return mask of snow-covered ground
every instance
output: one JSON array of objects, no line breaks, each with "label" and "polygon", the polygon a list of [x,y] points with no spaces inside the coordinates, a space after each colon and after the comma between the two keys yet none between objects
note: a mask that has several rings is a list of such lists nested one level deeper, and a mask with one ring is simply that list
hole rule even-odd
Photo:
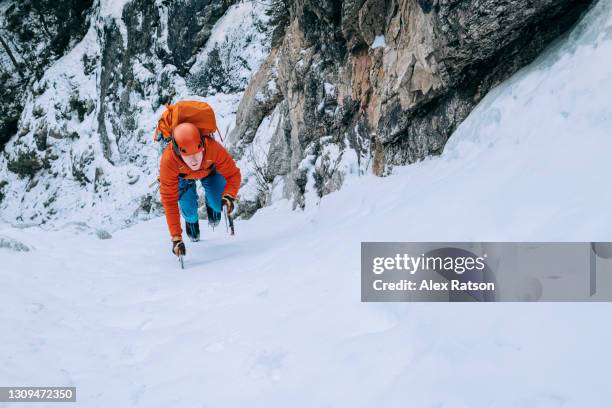
[{"label": "snow-covered ground", "polygon": [[360,242],[381,240],[496,241],[517,240],[612,241],[612,192],[609,187],[612,117],[612,2],[600,1],[574,31],[529,67],[491,93],[455,133],[442,156],[396,170],[392,176],[382,179],[369,176],[349,180],[342,190],[324,197],[319,206],[295,213],[284,200],[257,213],[250,221],[236,221],[237,236],[203,228],[204,241],[188,244],[185,271],[172,256],[164,219],[155,219],[117,232],[107,241],[71,228],[59,232],[0,226],[0,235],[33,248],[26,253],[0,247],[0,327],[0,384],[5,385],[72,385],[78,387],[78,407],[344,406],[483,407],[603,407],[609,405],[608,379],[612,360],[609,304],[369,304],[360,302]]},{"label": "snow-covered ground", "polygon": [[[269,208],[248,221],[236,223],[237,235],[230,238],[223,229],[204,230],[205,241],[189,244],[183,271],[171,254],[164,219],[153,220],[119,232],[107,240],[65,232],[3,229],[2,233],[36,248],[29,252],[2,251],[1,308],[0,378],[5,385],[70,385],[78,387],[78,406],[88,407],[353,406],[476,407],[600,407],[607,398],[607,382],[612,356],[608,351],[612,333],[607,322],[612,308],[606,304],[360,304],[359,267],[359,240],[370,237],[366,230],[383,217],[354,219],[338,210],[344,199],[317,211],[294,213],[287,209]],[[399,219],[398,229],[407,229],[409,221]]]}]

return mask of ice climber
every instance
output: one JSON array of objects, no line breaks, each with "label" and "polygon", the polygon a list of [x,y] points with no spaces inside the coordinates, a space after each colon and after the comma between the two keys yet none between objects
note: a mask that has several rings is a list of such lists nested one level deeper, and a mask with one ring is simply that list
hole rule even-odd
[{"label": "ice climber", "polygon": [[186,254],[186,248],[182,238],[180,215],[185,219],[185,228],[187,236],[193,241],[198,241],[200,237],[198,217],[198,198],[196,190],[196,181],[200,182],[205,192],[205,203],[209,223],[214,227],[220,223],[222,209],[225,205],[228,214],[232,213],[241,181],[241,174],[232,157],[223,146],[192,123],[184,122],[172,127],[170,142],[163,152],[160,164],[160,193],[172,242],[172,252],[178,256]]}]

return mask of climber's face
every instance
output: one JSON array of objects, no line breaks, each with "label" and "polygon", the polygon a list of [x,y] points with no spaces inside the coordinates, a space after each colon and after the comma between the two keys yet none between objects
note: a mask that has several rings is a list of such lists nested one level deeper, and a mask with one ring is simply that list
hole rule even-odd
[{"label": "climber's face", "polygon": [[195,171],[200,169],[203,157],[203,152],[198,152],[198,153],[191,155],[181,155],[183,161],[187,164],[189,168]]}]

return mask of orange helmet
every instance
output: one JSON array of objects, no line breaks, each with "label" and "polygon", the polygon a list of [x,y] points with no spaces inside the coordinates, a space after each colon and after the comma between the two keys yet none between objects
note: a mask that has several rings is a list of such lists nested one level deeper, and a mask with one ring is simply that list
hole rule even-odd
[{"label": "orange helmet", "polygon": [[178,125],[174,128],[172,135],[172,142],[174,150],[178,155],[193,155],[204,150],[204,140],[198,128],[194,124],[185,122]]}]

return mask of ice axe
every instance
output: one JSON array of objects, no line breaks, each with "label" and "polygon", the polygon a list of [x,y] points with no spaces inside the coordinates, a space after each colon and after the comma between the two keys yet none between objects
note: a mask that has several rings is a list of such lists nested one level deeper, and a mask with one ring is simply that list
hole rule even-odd
[{"label": "ice axe", "polygon": [[233,220],[230,214],[228,214],[226,206],[223,206],[223,212],[225,220],[226,226],[226,230],[227,232],[229,228],[229,232],[231,236],[235,235]]},{"label": "ice axe", "polygon": [[183,255],[179,255],[178,258],[180,265],[181,269],[184,269]]}]

